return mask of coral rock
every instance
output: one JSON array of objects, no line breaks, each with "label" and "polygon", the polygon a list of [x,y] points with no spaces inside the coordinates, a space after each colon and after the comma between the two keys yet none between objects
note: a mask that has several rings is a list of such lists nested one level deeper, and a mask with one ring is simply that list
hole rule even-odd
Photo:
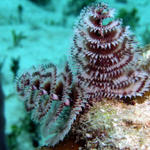
[{"label": "coral rock", "polygon": [[114,99],[113,100],[107,99],[103,99],[103,101],[99,102],[96,103],[88,112],[81,116],[79,122],[74,124],[72,131],[76,136],[78,142],[83,141],[84,144],[82,150],[100,149],[105,150],[149,150],[150,148],[150,96],[145,96],[147,97],[143,98],[143,103],[137,103],[134,105],[126,105],[126,104]]}]

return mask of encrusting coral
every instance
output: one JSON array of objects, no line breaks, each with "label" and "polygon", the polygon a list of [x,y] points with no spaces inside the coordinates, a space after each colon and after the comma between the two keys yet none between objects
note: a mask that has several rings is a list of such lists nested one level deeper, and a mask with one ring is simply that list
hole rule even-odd
[{"label": "encrusting coral", "polygon": [[[145,92],[150,91],[150,86],[149,71],[146,71],[146,66],[149,60],[145,60],[145,64],[141,63],[143,60],[141,49],[137,45],[129,30],[129,27],[122,27],[120,19],[113,21],[114,9],[109,9],[107,5],[103,3],[98,3],[83,9],[75,28],[74,42],[71,52],[74,61],[77,66],[77,71],[74,78],[68,63],[66,63],[63,73],[58,74],[56,66],[51,64],[34,68],[26,72],[17,79],[17,91],[18,93],[24,101],[26,110],[31,113],[32,119],[40,125],[42,140],[41,145],[53,146],[64,139],[65,136],[73,126],[71,132],[78,138],[77,141],[85,141],[85,149],[112,147],[119,149],[126,148],[131,148],[135,147],[146,148],[150,146],[143,141],[144,139],[139,138],[140,134],[147,139],[146,143],[150,142],[148,138],[149,124],[148,116],[149,108],[149,99],[142,104],[136,104],[132,99],[143,96]],[[128,124],[132,128],[127,128]],[[135,146],[134,142],[138,144]],[[112,98],[114,100],[108,100]]]},{"label": "encrusting coral", "polygon": [[114,17],[114,9],[109,9],[107,5],[102,3],[98,4],[100,3],[87,7],[82,11],[80,15],[79,20],[75,28],[74,43],[72,50],[72,54],[74,59],[79,66],[78,78],[80,81],[86,88],[89,99],[94,98],[99,100],[103,97],[110,97],[108,98],[117,97],[121,98],[123,97],[127,97],[142,96],[144,92],[149,90],[150,85],[150,81],[147,73],[139,68],[139,64],[138,64],[141,60],[141,55],[139,51],[140,49],[135,45],[137,45],[132,36],[129,30],[129,27],[122,27],[120,20],[111,21],[110,19]]}]

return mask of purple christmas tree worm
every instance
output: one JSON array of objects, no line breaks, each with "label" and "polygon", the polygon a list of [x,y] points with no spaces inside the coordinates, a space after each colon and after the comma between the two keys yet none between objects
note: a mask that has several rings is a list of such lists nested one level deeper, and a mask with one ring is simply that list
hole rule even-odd
[{"label": "purple christmas tree worm", "polygon": [[72,48],[72,55],[75,61],[78,65],[79,70],[77,75],[80,82],[82,84],[86,87],[87,94],[90,102],[94,99],[100,100],[102,97],[111,98],[127,98],[125,97],[131,98],[137,96],[142,96],[144,92],[149,91],[150,81],[147,73],[141,69],[140,70],[139,64],[141,57],[140,50],[134,40],[133,36],[129,30],[129,27],[122,27],[121,24],[122,24],[121,20],[113,20],[114,14],[114,9],[110,9],[106,4],[102,3],[98,3],[88,7],[84,8],[81,13],[78,21],[75,28],[74,40],[74,44]]},{"label": "purple christmas tree worm", "polygon": [[65,67],[63,72],[59,74],[57,73],[57,69],[55,65],[51,64],[32,69],[28,71],[18,78],[17,83],[17,91],[23,100],[25,105],[26,110],[31,113],[32,119],[40,125],[42,140],[42,145],[48,145],[52,146],[56,144],[63,139],[70,129],[72,124],[76,117],[82,110],[85,104],[84,99],[84,92],[82,88],[75,82],[73,82],[73,78],[72,73],[69,67],[68,62]]}]

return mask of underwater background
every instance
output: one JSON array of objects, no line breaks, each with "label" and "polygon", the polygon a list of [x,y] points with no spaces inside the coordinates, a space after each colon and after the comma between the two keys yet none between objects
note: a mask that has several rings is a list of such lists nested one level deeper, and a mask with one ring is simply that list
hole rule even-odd
[{"label": "underwater background", "polygon": [[[32,150],[39,146],[39,134],[35,124],[30,120],[30,116],[25,111],[23,103],[19,98],[16,92],[15,84],[15,80],[18,74],[22,74],[26,70],[31,67],[41,64],[46,64],[50,62],[54,63],[61,71],[66,61],[70,59],[69,52],[72,45],[73,27],[79,16],[81,9],[93,2],[105,2],[112,8],[116,8],[116,17],[123,19],[123,25],[129,25],[141,47],[143,47],[150,43],[150,1],[148,0],[74,0],[10,0],[0,1],[0,74],[0,79],[4,97],[0,93],[0,100],[4,99],[4,108],[6,140],[9,150]],[[0,123],[2,123],[2,119]]]}]

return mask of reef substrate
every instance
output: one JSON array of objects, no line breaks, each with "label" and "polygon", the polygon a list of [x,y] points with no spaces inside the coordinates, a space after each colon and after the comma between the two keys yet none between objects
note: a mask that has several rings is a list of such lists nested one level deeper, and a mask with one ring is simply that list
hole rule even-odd
[{"label": "reef substrate", "polygon": [[149,93],[147,93],[141,98],[142,97],[135,98],[137,99],[132,100],[132,104],[127,104],[122,101],[119,101],[115,99],[104,99],[100,102],[97,102],[90,110],[80,117],[79,121],[74,124],[72,130],[72,132],[76,135],[76,139],[78,142],[83,141],[84,144],[82,150],[138,150],[149,150],[150,148],[150,97]]}]

